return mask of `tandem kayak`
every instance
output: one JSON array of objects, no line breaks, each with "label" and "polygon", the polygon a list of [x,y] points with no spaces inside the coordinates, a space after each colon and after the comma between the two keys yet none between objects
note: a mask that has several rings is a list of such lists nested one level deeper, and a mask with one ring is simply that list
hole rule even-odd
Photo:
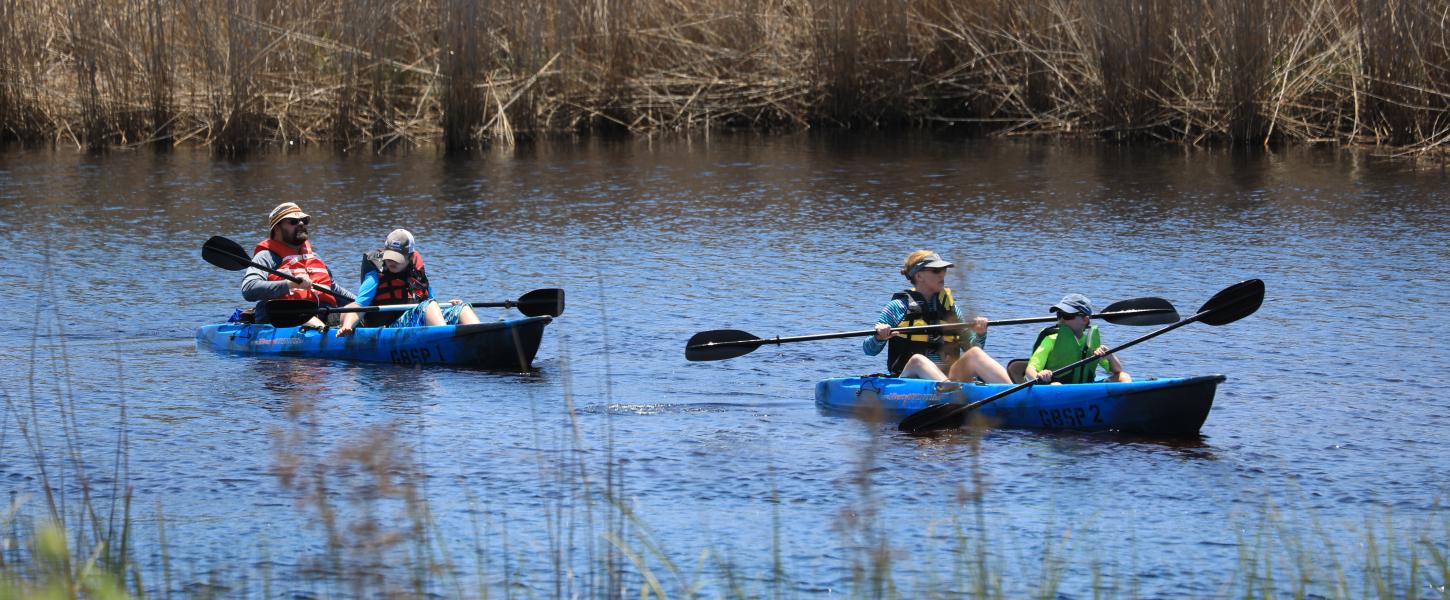
[{"label": "tandem kayak", "polygon": [[[1114,431],[1159,436],[1189,436],[1197,434],[1211,408],[1217,385],[1226,379],[1222,374],[1185,378],[1165,378],[1122,383],[1096,383],[1065,385],[1034,385],[980,407],[977,412],[999,427],[1085,431]],[[960,404],[973,402],[1010,388],[1009,384],[962,383],[880,377],[829,378],[816,384],[816,404],[827,412],[874,416],[897,421],[932,404],[946,402]]]},{"label": "tandem kayak", "polygon": [[553,320],[550,316],[535,316],[479,324],[387,328],[358,327],[350,337],[335,337],[336,330],[304,330],[299,327],[278,328],[265,324],[226,323],[202,326],[196,333],[196,345],[221,351],[267,356],[308,357],[392,363],[402,365],[441,364],[503,370],[529,370],[539,347],[545,326]]}]

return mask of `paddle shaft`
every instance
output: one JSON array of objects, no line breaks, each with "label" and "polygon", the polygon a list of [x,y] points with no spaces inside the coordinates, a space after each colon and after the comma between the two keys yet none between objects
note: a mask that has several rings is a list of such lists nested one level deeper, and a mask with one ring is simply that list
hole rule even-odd
[{"label": "paddle shaft", "polygon": [[[395,305],[385,305],[358,307],[319,307],[315,310],[318,314],[337,313],[362,313],[385,312],[400,312],[415,308],[419,304],[399,304]],[[518,305],[516,300],[497,302],[483,302],[467,303],[468,306],[479,308],[486,307],[494,307],[511,308]],[[440,307],[445,305],[440,302]]]},{"label": "paddle shaft", "polygon": [[[1100,360],[1110,355],[1199,320],[1205,315],[1213,311],[1204,311],[1115,347],[1109,349],[1102,354],[1090,356],[1079,360],[1055,370],[1054,373],[1068,373],[1074,369],[1095,361]],[[963,406],[948,414],[954,414],[973,410],[1040,382],[1038,379],[1032,379],[1023,383],[975,402]]]},{"label": "paddle shaft", "polygon": [[[691,349],[704,349],[714,347],[778,344],[853,337],[875,336],[876,330],[870,330],[831,333],[800,336],[764,338],[719,342],[711,342],[691,347]],[[970,323],[951,323],[892,328],[891,331],[906,334],[937,330],[964,329],[970,327]],[[992,321],[987,322],[989,326],[1057,322],[1057,316],[1046,316],[1044,317],[1018,318]],[[1165,309],[1136,309],[1096,314],[1091,317],[1098,318],[1156,312],[1161,312]]]},{"label": "paddle shaft", "polygon": [[[225,249],[215,248],[211,250],[229,255],[241,262],[244,262],[252,267],[278,276],[295,283],[302,283],[302,279],[274,268],[269,267],[253,261],[247,257],[238,255]],[[342,301],[351,302],[355,300],[354,298],[345,294],[341,293],[329,286],[314,283],[313,287],[330,294]]]}]

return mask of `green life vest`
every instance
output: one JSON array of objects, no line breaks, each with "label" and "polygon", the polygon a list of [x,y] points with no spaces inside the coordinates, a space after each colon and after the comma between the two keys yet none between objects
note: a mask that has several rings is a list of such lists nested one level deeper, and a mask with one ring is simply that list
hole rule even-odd
[{"label": "green life vest", "polygon": [[[1053,371],[1053,380],[1070,384],[1095,382],[1098,361],[1090,362],[1074,369],[1070,373],[1060,375],[1057,369],[1093,355],[1094,350],[1101,345],[1097,326],[1088,326],[1082,339],[1078,338],[1070,327],[1054,325],[1041,330],[1033,346],[1033,353],[1049,335],[1054,337],[1054,344],[1042,368]],[[1063,331],[1068,335],[1062,336]]]}]

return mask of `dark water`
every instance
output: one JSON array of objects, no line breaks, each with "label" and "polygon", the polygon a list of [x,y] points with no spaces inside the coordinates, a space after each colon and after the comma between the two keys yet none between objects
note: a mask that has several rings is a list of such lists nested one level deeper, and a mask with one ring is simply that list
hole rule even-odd
[{"label": "dark water", "polygon": [[[1118,595],[1219,596],[1243,590],[1268,561],[1286,589],[1303,573],[1331,592],[1341,576],[1354,596],[1388,543],[1398,560],[1446,549],[1450,357],[1438,320],[1450,311],[1450,197],[1445,170],[1311,148],[1269,154],[912,138],[752,138],[554,145],[458,162],[420,155],[342,159],[323,153],[223,161],[187,151],[85,157],[62,153],[0,153],[0,238],[5,250],[0,355],[7,372],[0,435],[0,489],[23,499],[22,514],[42,514],[41,465],[66,498],[78,498],[76,455],[106,507],[122,437],[139,556],[151,583],[160,581],[158,510],[163,512],[174,588],[212,579],[261,594],[260,569],[284,581],[324,550],[315,504],[279,482],[279,447],[323,463],[389,425],[429,504],[436,546],[459,561],[462,582],[537,596],[595,592],[605,533],[616,530],[675,596],[694,583],[719,592],[733,573],[748,593],[765,594],[778,553],[788,596],[848,592],[853,570],[881,541],[894,550],[890,571],[900,594],[961,581],[979,546],[1006,590],[1035,590],[1057,576],[1067,597],[1090,596],[1095,576]],[[1261,277],[1269,292],[1259,313],[1221,329],[1195,324],[1123,353],[1126,368],[1138,377],[1227,374],[1200,439],[1180,442],[1012,431],[957,435],[918,439],[856,420],[819,415],[810,396],[817,379],[881,371],[884,358],[863,356],[858,338],[765,348],[728,362],[686,363],[683,342],[697,331],[731,327],[771,336],[865,329],[901,281],[894,269],[915,248],[933,248],[957,264],[947,281],[972,311],[996,318],[1038,316],[1068,290],[1086,294],[1101,306],[1124,297],[1164,296],[1186,315],[1229,283]],[[566,287],[569,311],[550,327],[534,375],[259,359],[196,350],[193,329],[224,318],[240,303],[239,275],[203,263],[198,249],[211,234],[254,243],[272,206],[290,199],[314,215],[314,244],[343,277],[395,226],[415,232],[440,295],[482,301],[510,299],[532,288]],[[362,512],[362,475],[334,474],[330,499],[346,520]],[[986,349],[1001,360],[1027,353],[1035,327],[994,328]],[[638,521],[586,510],[611,474]],[[1425,594],[1446,583],[1424,572],[1391,585]],[[1104,325],[1109,345],[1147,331]],[[417,554],[406,543],[388,552],[392,564]],[[963,499],[981,481],[980,505]],[[373,507],[396,516],[397,501]]]}]

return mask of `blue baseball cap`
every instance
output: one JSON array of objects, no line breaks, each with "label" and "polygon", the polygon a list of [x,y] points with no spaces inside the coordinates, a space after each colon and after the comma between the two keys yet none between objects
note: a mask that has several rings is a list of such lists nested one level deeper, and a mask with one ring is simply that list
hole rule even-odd
[{"label": "blue baseball cap", "polygon": [[1094,312],[1091,302],[1086,296],[1074,293],[1066,295],[1060,302],[1048,308],[1050,312],[1060,312],[1070,314],[1078,313],[1086,315],[1090,315]]}]

